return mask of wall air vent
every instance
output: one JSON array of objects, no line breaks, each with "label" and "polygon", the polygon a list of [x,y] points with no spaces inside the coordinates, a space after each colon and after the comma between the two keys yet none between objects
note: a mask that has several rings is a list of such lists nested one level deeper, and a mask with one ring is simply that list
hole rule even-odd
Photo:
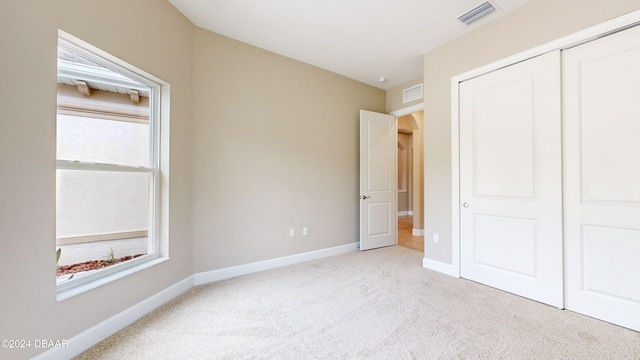
[{"label": "wall air vent", "polygon": [[423,98],[423,84],[419,84],[403,90],[403,104],[406,103],[413,101],[418,100]]},{"label": "wall air vent", "polygon": [[468,25],[488,15],[496,10],[494,6],[490,2],[485,2],[477,7],[462,15],[458,19],[465,24]]}]

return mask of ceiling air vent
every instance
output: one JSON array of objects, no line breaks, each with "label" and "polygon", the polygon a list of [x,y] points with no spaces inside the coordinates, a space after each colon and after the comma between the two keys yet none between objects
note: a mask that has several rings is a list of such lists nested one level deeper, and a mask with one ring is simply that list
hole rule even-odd
[{"label": "ceiling air vent", "polygon": [[458,19],[462,22],[468,25],[482,18],[495,11],[495,7],[489,2],[485,2],[477,7],[462,15]]},{"label": "ceiling air vent", "polygon": [[403,104],[409,102],[421,99],[423,98],[423,84],[419,84],[412,87],[403,90]]}]

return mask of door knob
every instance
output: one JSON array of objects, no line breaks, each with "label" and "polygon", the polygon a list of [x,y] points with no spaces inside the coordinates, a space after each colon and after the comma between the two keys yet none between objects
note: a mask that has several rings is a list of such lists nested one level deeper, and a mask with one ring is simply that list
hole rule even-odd
[{"label": "door knob", "polygon": [[369,197],[370,199],[370,196],[362,195],[360,198],[364,200],[368,199]]},{"label": "door knob", "polygon": [[464,204],[463,202],[463,207],[466,208],[467,208],[471,205],[467,202],[465,202]]}]

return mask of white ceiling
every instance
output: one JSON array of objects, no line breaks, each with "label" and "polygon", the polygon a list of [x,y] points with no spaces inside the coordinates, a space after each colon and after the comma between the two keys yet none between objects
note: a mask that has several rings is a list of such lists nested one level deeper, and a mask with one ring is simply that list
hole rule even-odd
[{"label": "white ceiling", "polygon": [[[481,4],[483,0],[168,0],[196,25],[214,32],[345,76],[382,89],[386,90],[421,77],[423,72],[422,55],[451,40],[496,19],[531,0],[489,0],[498,10],[467,27],[456,18]],[[382,76],[387,77],[389,82],[382,83],[377,80]]]}]

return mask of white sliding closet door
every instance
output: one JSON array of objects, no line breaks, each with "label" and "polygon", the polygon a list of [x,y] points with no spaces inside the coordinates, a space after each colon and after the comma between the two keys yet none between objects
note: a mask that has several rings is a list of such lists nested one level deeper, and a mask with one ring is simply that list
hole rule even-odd
[{"label": "white sliding closet door", "polygon": [[640,331],[640,26],[564,51],[565,150],[565,179],[566,305],[569,309]]},{"label": "white sliding closet door", "polygon": [[460,222],[461,276],[485,284],[558,307],[563,307],[562,240],[561,138],[560,51],[555,51],[460,83]]}]

